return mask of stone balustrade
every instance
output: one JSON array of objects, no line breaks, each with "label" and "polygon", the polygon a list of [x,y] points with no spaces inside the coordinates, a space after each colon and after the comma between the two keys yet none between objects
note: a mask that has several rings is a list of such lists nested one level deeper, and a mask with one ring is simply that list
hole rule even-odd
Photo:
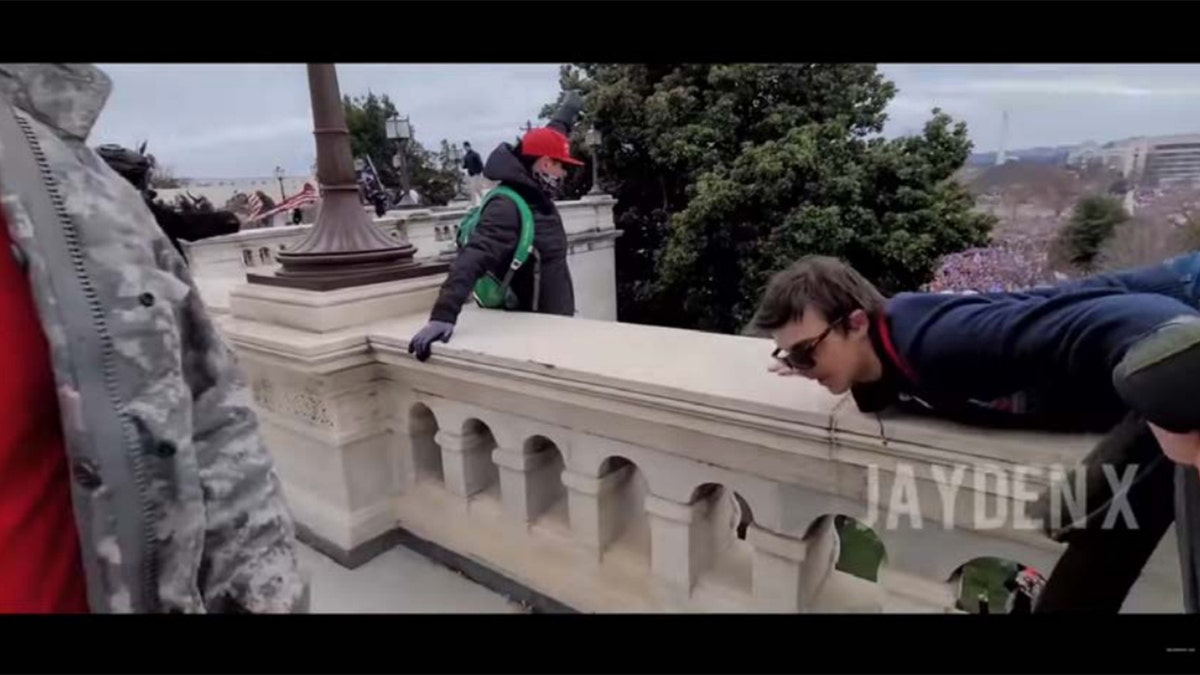
[{"label": "stone balustrade", "polygon": [[[1023,475],[1023,467],[1076,463],[1096,439],[1090,437],[976,430],[933,420],[862,415],[847,397],[834,397],[810,382],[766,373],[771,345],[765,340],[590,320],[467,309],[450,344],[436,344],[432,359],[422,364],[406,354],[407,340],[425,321],[422,310],[374,308],[320,324],[321,303],[289,300],[279,316],[263,313],[271,293],[320,294],[241,286],[220,326],[237,351],[292,507],[306,540],[351,567],[401,540],[419,543],[569,607],[588,612],[955,612],[958,589],[951,579],[965,562],[988,557],[1016,560],[1048,573],[1062,548],[1023,523],[1018,515],[1048,479]],[[1125,611],[1181,611],[1182,598],[1172,532],[1136,586]],[[429,293],[428,281],[381,285],[372,296]],[[955,501],[941,499],[947,474],[963,478]]]}]

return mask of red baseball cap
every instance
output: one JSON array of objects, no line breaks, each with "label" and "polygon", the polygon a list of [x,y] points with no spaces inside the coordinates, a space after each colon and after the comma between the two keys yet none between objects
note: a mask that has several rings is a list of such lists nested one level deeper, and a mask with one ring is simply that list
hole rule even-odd
[{"label": "red baseball cap", "polygon": [[521,144],[522,154],[537,157],[546,156],[566,164],[583,167],[584,163],[571,157],[569,139],[561,133],[548,127],[543,127],[530,130],[523,136]]}]

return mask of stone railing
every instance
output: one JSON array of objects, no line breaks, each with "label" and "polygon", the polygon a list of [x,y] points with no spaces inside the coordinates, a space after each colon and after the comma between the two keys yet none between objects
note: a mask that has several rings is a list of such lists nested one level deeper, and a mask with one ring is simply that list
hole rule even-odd
[{"label": "stone railing", "polygon": [[[585,611],[781,611],[954,612],[958,590],[951,578],[964,563],[986,557],[1010,558],[1048,573],[1061,549],[1015,517],[1046,480],[1015,481],[1024,465],[1074,464],[1091,446],[1095,438],[976,430],[925,420],[868,416],[809,382],[766,373],[770,345],[764,340],[577,319],[467,309],[451,343],[435,345],[434,358],[420,364],[405,352],[437,285],[437,278],[359,289],[346,297],[249,286],[233,291],[232,313],[221,318],[222,329],[237,349],[289,500],[306,540],[351,567],[403,539],[574,609]],[[1126,611],[1181,611],[1182,602],[1173,534],[1169,534],[1126,605]],[[957,469],[968,472],[947,514],[937,480]],[[1013,515],[990,524],[980,519],[1001,509]]]},{"label": "stone railing", "polygon": [[[612,321],[616,319],[616,294],[614,244],[621,233],[614,228],[612,212],[615,201],[607,195],[557,203],[570,244],[568,262],[574,279],[578,316]],[[307,224],[254,229],[184,244],[189,264],[209,310],[216,315],[228,312],[230,290],[246,282],[246,274],[277,269],[276,254],[304,240],[312,226]],[[456,227],[467,212],[463,207],[391,211],[374,221],[397,241],[412,243],[418,260],[454,256]]]}]

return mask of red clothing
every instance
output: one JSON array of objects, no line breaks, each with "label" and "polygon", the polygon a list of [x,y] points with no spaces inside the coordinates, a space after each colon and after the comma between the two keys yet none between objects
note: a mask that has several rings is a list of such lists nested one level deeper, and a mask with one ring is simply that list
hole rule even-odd
[{"label": "red clothing", "polygon": [[68,468],[48,345],[40,325],[27,276],[17,261],[3,213],[0,209],[0,612],[43,613],[87,612],[88,608],[80,548],[71,500]]}]

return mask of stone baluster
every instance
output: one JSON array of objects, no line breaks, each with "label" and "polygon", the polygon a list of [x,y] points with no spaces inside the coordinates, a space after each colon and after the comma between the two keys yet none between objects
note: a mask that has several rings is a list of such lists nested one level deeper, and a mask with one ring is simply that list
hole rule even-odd
[{"label": "stone baluster", "polygon": [[805,539],[781,534],[750,524],[747,538],[754,550],[753,565],[753,594],[756,608],[762,611],[785,612],[881,612],[886,595],[880,584],[837,569],[840,545],[832,518],[828,518]]},{"label": "stone baluster", "polygon": [[629,478],[635,469],[631,464],[599,477],[588,476],[567,469],[563,471],[562,482],[567,489],[570,526],[573,534],[581,545],[592,553],[598,562],[601,558],[605,548],[619,531],[620,505],[613,495],[613,491]]},{"label": "stone baluster", "polygon": [[804,611],[822,613],[876,613],[882,611],[885,595],[882,586],[878,583],[838,569],[837,565],[842,553],[842,544],[834,516],[822,518],[817,527],[811,529],[805,539],[805,559],[802,571],[801,602]]},{"label": "stone baluster", "polygon": [[689,504],[668,500],[648,494],[645,499],[645,509],[648,515],[651,533],[651,566],[653,574],[661,580],[689,594],[700,573],[709,562],[712,554],[711,528],[705,527],[705,517],[713,504],[710,500],[699,499]]},{"label": "stone baluster", "polygon": [[496,475],[491,455],[482,445],[482,438],[475,434],[461,434],[443,429],[437,432],[435,439],[441,449],[445,484],[448,491],[465,500],[487,488]]},{"label": "stone baluster", "polygon": [[492,453],[492,460],[498,468],[503,509],[518,522],[531,523],[555,502],[561,493],[558,488],[558,478],[554,471],[556,467],[554,460],[559,454],[553,451],[529,453],[520,449],[496,448]]},{"label": "stone baluster", "polygon": [[756,610],[763,612],[794,613],[802,610],[802,589],[806,544],[800,538],[779,534],[751,523],[747,531],[747,540],[753,548],[753,599]]}]

